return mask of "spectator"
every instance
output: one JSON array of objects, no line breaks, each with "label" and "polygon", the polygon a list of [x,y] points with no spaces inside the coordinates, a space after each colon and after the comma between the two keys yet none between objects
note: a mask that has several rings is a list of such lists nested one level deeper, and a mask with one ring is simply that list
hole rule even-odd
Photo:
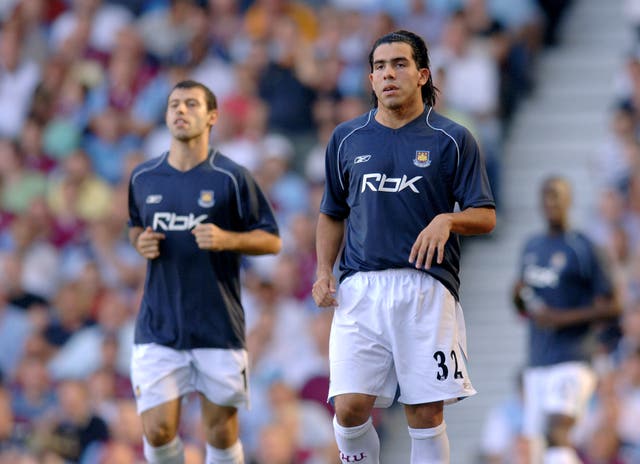
[{"label": "spectator", "polygon": [[0,285],[0,373],[4,379],[13,379],[20,360],[24,353],[26,341],[34,330],[34,324],[30,321],[29,316],[25,311],[9,303],[4,285]]},{"label": "spectator", "polygon": [[45,192],[46,188],[46,179],[42,173],[32,171],[27,167],[24,154],[20,151],[17,143],[5,138],[0,138],[0,209],[4,210],[12,214],[19,214],[27,210],[31,201]]},{"label": "spectator", "polygon": [[112,51],[119,30],[133,21],[133,15],[125,7],[101,0],[71,0],[71,9],[66,11],[56,18],[51,27],[51,44],[54,49],[62,49],[62,44],[72,34],[79,23],[86,21],[89,26],[90,33],[86,43],[100,52],[108,54]]},{"label": "spectator", "polygon": [[40,77],[40,71],[37,63],[22,56],[20,40],[19,25],[14,21],[5,23],[0,31],[0,137],[17,138],[29,111],[34,92]]},{"label": "spectator", "polygon": [[522,372],[518,372],[516,377],[515,388],[509,397],[490,409],[484,424],[480,447],[482,462],[486,464],[505,464],[526,463],[526,456],[522,454],[520,443],[524,440],[523,431],[523,393]]},{"label": "spectator", "polygon": [[[173,57],[184,50],[194,34],[194,22],[196,17],[202,14],[195,0],[168,0],[166,7],[151,9],[141,15],[137,21],[137,27],[143,41],[146,50],[159,61],[164,61]],[[162,31],[161,35],[157,31]]]},{"label": "spectator", "polygon": [[304,179],[293,168],[295,156],[295,147],[285,135],[272,133],[267,135],[262,142],[262,154],[263,160],[256,174],[258,181],[272,203],[274,210],[279,221],[288,227],[291,217],[295,214],[306,212],[308,208],[308,189]]},{"label": "spectator", "polygon": [[43,448],[52,452],[64,459],[74,462],[80,461],[93,442],[106,442],[109,438],[109,432],[106,422],[92,411],[87,386],[80,380],[65,380],[58,385],[57,389],[60,407],[50,424],[43,425],[37,432],[40,443]]},{"label": "spectator", "polygon": [[47,420],[57,406],[57,398],[52,380],[48,373],[45,361],[38,357],[27,354],[19,359],[20,363],[11,385],[13,399],[12,406],[16,422],[26,432],[32,433],[42,422]]}]

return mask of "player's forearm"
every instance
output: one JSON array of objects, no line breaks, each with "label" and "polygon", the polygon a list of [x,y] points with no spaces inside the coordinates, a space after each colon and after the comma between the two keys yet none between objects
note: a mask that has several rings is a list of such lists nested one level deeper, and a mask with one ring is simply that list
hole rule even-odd
[{"label": "player's forearm", "polygon": [[136,246],[139,235],[140,236],[144,229],[140,227],[131,227],[128,232],[128,236],[130,244],[137,250],[137,246]]},{"label": "player's forearm", "polygon": [[555,326],[559,328],[611,319],[619,316],[623,310],[614,298],[600,298],[595,302],[593,306],[574,308],[570,310],[556,310],[555,313],[558,319]]},{"label": "player's forearm", "polygon": [[343,241],[344,233],[344,221],[335,219],[325,214],[321,213],[318,219],[316,234],[317,270],[317,275],[320,276],[323,274],[331,274]]},{"label": "player's forearm", "polygon": [[462,211],[453,213],[448,213],[444,214],[451,222],[451,232],[463,235],[475,235],[488,233],[492,231],[496,224],[496,216],[495,209],[486,207],[480,207],[476,208],[468,208]]},{"label": "player's forearm", "polygon": [[282,242],[279,236],[261,229],[257,229],[248,232],[232,233],[235,237],[229,250],[240,253],[250,255],[276,254],[281,250]]}]

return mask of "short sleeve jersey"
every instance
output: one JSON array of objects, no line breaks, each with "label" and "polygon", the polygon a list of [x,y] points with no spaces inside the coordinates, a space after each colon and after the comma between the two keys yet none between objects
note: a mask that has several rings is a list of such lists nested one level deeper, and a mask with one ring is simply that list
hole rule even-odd
[{"label": "short sleeve jersey", "polygon": [[240,232],[261,229],[274,234],[279,233],[272,209],[261,190],[247,170],[218,152],[211,151],[206,161],[185,172],[177,170],[168,163],[168,153],[139,165],[132,173],[129,186],[129,225],[145,228],[149,226],[155,231],[163,233],[165,237],[160,243],[160,257],[148,261],[144,292],[136,322],[135,343],[156,343],[178,349],[209,348],[240,348],[245,346],[245,324],[240,292],[240,253],[226,251],[216,252],[199,249],[191,231],[199,223],[212,223],[225,230]]},{"label": "short sleeve jersey", "polygon": [[[613,291],[611,282],[603,267],[595,248],[586,236],[579,232],[572,231],[556,235],[542,234],[531,237],[526,243],[521,256],[520,271],[520,279],[534,291],[536,297],[547,306],[560,311],[569,311],[573,308],[591,306],[597,296],[610,296]],[[559,329],[542,328],[531,322],[529,326],[529,365],[534,366],[542,366],[571,361],[586,361],[590,359],[593,334],[591,324],[582,324]]]},{"label": "short sleeve jersey", "polygon": [[[382,125],[375,120],[376,109],[340,125],[334,130],[326,151],[326,185],[320,211],[325,214],[338,219],[346,219],[346,241],[340,260],[341,280],[355,272],[414,267],[408,260],[411,249],[420,232],[439,214],[454,212],[457,203],[462,210],[471,207],[495,207],[484,164],[476,142],[467,129],[427,107],[420,116],[399,129],[392,129]],[[460,248],[459,237],[452,233],[446,245],[443,264],[433,263],[428,272],[440,281],[458,298]]]}]

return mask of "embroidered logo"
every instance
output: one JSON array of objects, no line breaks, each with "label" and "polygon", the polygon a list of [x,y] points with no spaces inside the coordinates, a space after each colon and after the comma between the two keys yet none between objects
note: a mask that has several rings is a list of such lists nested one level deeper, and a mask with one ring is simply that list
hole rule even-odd
[{"label": "embroidered logo", "polygon": [[556,252],[551,256],[550,263],[552,268],[559,271],[563,269],[566,265],[567,259],[566,255],[562,252]]},{"label": "embroidered logo", "polygon": [[357,164],[366,162],[370,160],[371,159],[371,155],[360,155],[362,156],[357,156],[354,160],[354,164]]},{"label": "embroidered logo", "polygon": [[414,165],[418,166],[419,167],[427,167],[431,165],[430,151],[424,150],[417,150],[413,161]]},{"label": "embroidered logo", "polygon": [[214,191],[212,190],[201,190],[200,192],[200,196],[198,199],[198,205],[204,208],[208,208],[213,206],[215,202],[214,195]]},{"label": "embroidered logo", "polygon": [[343,463],[354,463],[359,462],[364,460],[368,456],[363,452],[358,453],[360,454],[351,454],[353,455],[342,453],[344,452],[340,452],[340,458]]},{"label": "embroidered logo", "polygon": [[147,205],[148,204],[159,204],[162,200],[162,195],[158,194],[151,194],[147,196],[145,201]]}]

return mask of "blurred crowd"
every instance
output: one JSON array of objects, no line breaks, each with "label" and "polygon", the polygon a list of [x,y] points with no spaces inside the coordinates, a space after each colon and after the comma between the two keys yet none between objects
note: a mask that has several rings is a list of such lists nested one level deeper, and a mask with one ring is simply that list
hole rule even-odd
[{"label": "blurred crowd", "polygon": [[[625,57],[622,67],[614,71],[614,80],[602,84],[612,87],[614,98],[607,110],[608,126],[602,145],[595,147],[587,160],[597,203],[593,205],[594,212],[588,223],[578,225],[603,252],[623,307],[623,314],[616,323],[603,327],[599,337],[594,341],[595,353],[592,362],[598,375],[598,385],[585,415],[580,419],[574,432],[573,440],[585,464],[634,464],[640,462],[640,428],[637,423],[640,416],[640,0],[628,0],[623,3],[625,17],[631,30],[632,42],[630,49],[613,51]],[[487,425],[481,447],[482,462],[493,464],[526,464],[524,444],[521,435],[522,418],[521,375],[517,374],[514,380],[514,394],[492,410],[487,418]]]},{"label": "blurred crowd", "polygon": [[[502,0],[6,0],[0,2],[0,455],[0,463],[103,463],[136,464],[142,462],[142,434],[129,381],[129,356],[146,263],[126,241],[128,179],[133,166],[168,149],[170,136],[164,124],[165,99],[174,84],[188,77],[208,85],[219,98],[220,118],[212,134],[212,145],[252,171],[275,208],[285,247],[279,256],[247,259],[242,270],[251,368],[251,411],[241,413],[241,434],[249,462],[256,464],[336,463],[331,404],[326,404],[328,335],[332,313],[316,309],[309,295],[315,272],[315,221],[324,183],[324,146],[335,125],[370,109],[368,53],[375,38],[402,27],[423,35],[429,47],[435,84],[440,90],[437,110],[467,126],[478,139],[498,198],[503,142],[519,103],[535,88],[535,59],[543,48],[557,43],[557,26],[568,1]],[[637,241],[640,177],[623,163],[638,163],[637,114],[640,84],[640,61],[631,61],[619,84],[626,104],[618,107],[606,154],[620,162],[609,173],[598,229],[600,241],[610,249],[629,297],[638,289]],[[188,463],[201,464],[203,457],[197,398],[187,398],[182,428]],[[640,339],[640,306],[628,314],[637,321],[621,358],[629,362]],[[375,418],[384,438],[384,417]]]}]

